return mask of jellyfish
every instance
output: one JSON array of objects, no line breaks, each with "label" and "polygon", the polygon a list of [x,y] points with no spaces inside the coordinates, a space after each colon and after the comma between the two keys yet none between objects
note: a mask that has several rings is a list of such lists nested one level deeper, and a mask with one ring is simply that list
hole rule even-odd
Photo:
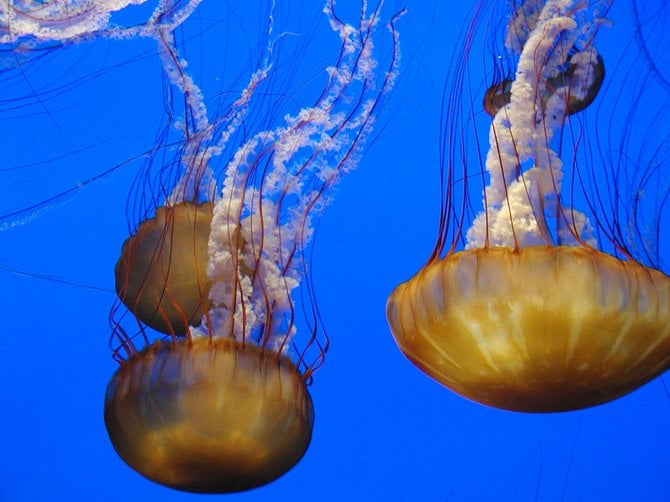
[{"label": "jellyfish", "polygon": [[[148,2],[144,0],[17,0],[0,4],[0,83],[4,90],[0,105],[0,120],[12,120],[15,130],[27,126],[19,122],[36,114],[43,117],[42,134],[52,136],[82,137],[79,127],[61,123],[62,109],[81,104],[83,98],[77,91],[94,81],[106,81],[110,73],[123,71],[133,64],[140,64],[147,55],[130,47],[127,41],[150,37],[160,29],[166,32],[176,29],[202,1],[188,0],[169,2]],[[130,162],[107,160],[108,169],[74,176],[68,169],[54,181],[45,181],[56,159],[75,156],[115,140],[107,138],[96,138],[97,145],[82,141],[49,153],[49,158],[28,155],[25,164],[17,166],[10,162],[6,170],[25,172],[23,184],[27,185],[16,202],[3,198],[6,205],[0,209],[0,231],[24,225],[50,210],[67,202],[83,190],[127,166]],[[90,59],[86,56],[103,45],[108,43],[109,58]],[[114,58],[112,45],[128,50]],[[70,103],[65,104],[63,98],[69,94]],[[134,109],[129,102],[128,110]]]},{"label": "jellyfish", "polygon": [[[423,372],[465,398],[496,408],[528,412],[557,412],[581,409],[610,401],[633,391],[670,368],[670,277],[659,268],[658,245],[661,208],[669,190],[657,164],[629,168],[619,158],[611,169],[589,141],[588,115],[606,78],[603,58],[596,49],[598,33],[608,28],[609,1],[527,0],[512,3],[500,59],[509,59],[513,77],[498,79],[477,99],[450,100],[450,134],[444,138],[449,155],[443,174],[445,182],[438,240],[429,261],[413,278],[397,287],[387,300],[387,319],[399,349]],[[478,142],[476,125],[490,116],[487,154],[468,153],[468,147]],[[464,64],[459,60],[452,90],[455,96],[465,96]],[[464,55],[471,49],[479,20],[485,18],[481,2],[465,42]],[[644,122],[637,113],[643,98],[637,97],[628,116],[628,133]],[[666,121],[659,115],[646,123],[649,136]],[[650,203],[649,221],[639,221],[637,207]],[[638,80],[643,97],[650,80]],[[483,211],[475,214],[478,196],[483,200]],[[660,92],[653,109],[664,109]],[[471,104],[483,102],[488,116]],[[625,86],[632,86],[636,75],[631,71]],[[595,127],[607,131],[606,120]],[[634,72],[645,73],[637,61]],[[651,232],[643,228],[656,221]]]},{"label": "jellyfish", "polygon": [[[205,95],[187,70],[188,63],[175,40],[173,27],[146,25],[143,34],[155,38],[167,79],[184,103],[184,116],[172,124],[182,136],[181,146],[169,168],[161,167],[159,187],[147,197],[148,172],[137,176],[143,204],[140,221],[123,245],[115,270],[118,299],[111,311],[113,356],[121,364],[106,388],[104,416],[109,437],[118,454],[129,466],[152,481],[179,490],[202,493],[229,493],[260,487],[283,475],[303,457],[311,440],[315,414],[308,387],[316,370],[323,364],[329,341],[321,327],[309,280],[307,250],[314,233],[315,221],[328,201],[335,182],[357,165],[376,119],[397,77],[399,61],[398,36],[394,26],[400,12],[387,22],[392,47],[382,62],[374,45],[379,36],[382,4],[368,14],[365,1],[356,28],[336,16],[332,0],[323,10],[341,43],[335,63],[326,69],[327,82],[312,105],[283,115],[279,123],[250,134],[247,128],[255,101],[282,94],[269,91],[275,69],[274,52],[287,34],[275,34],[272,13],[269,17],[266,51],[236,101],[221,115],[211,114]],[[297,290],[303,283],[307,290],[298,309]]]},{"label": "jellyfish", "polygon": [[61,43],[73,43],[85,38],[93,38],[97,34],[103,32],[113,33],[110,22],[113,13],[120,11],[131,5],[143,3],[147,0],[108,0],[104,1],[86,0],[61,0],[55,1],[20,0],[13,2],[7,2],[0,6],[0,44],[11,46],[19,52]]},{"label": "jellyfish", "polygon": [[63,47],[96,40],[101,38],[118,39],[129,39],[161,25],[167,28],[178,26],[202,0],[185,0],[181,2],[159,2],[150,17],[145,18],[139,17],[136,22],[122,23],[115,16],[131,10],[135,7],[147,4],[146,0],[18,0],[4,3],[0,6],[0,55],[4,56],[0,61],[2,70],[16,66],[23,66],[33,59],[38,59],[46,54]]}]

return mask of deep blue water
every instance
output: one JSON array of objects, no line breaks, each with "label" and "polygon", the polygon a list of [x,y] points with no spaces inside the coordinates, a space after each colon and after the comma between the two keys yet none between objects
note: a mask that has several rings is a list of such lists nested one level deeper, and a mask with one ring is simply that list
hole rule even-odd
[{"label": "deep blue water", "polygon": [[[307,454],[293,470],[268,486],[229,498],[243,500],[591,500],[670,500],[670,395],[667,375],[614,402],[583,411],[544,415],[520,414],[492,409],[464,400],[423,375],[399,353],[388,329],[383,309],[390,290],[416,272],[431,251],[437,230],[440,109],[445,78],[470,6],[446,7],[447,2],[389,1],[383,11],[386,18],[403,6],[409,10],[398,24],[402,45],[402,76],[378,122],[377,135],[356,171],[344,177],[322,217],[314,245],[311,270],[321,316],[331,342],[325,366],[317,372],[311,390],[316,412],[314,435]],[[0,500],[179,500],[196,497],[163,488],[139,476],[122,462],[109,443],[102,417],[104,390],[116,366],[108,348],[108,314],[115,297],[113,269],[122,242],[128,235],[128,197],[139,162],[132,158],[151,149],[165,121],[164,92],[160,63],[151,40],[97,40],[54,50],[42,56],[2,54],[5,69],[0,76],[0,177],[0,215],[34,205],[38,207],[2,221],[20,223],[0,233],[0,331],[3,359],[0,368]],[[267,9],[243,2],[205,0],[184,31],[183,41],[195,80],[201,83],[213,114],[241,90],[259,53]],[[276,29],[294,33],[281,43],[279,89],[291,95],[295,105],[310,104],[325,81],[324,67],[336,57],[339,41],[329,29],[318,2],[277,2]],[[597,47],[614,69],[631,37],[631,4],[618,0],[610,13],[614,26],[603,29]],[[341,16],[352,21],[357,13],[356,0],[342,0]],[[646,27],[669,26],[662,12],[646,20]],[[626,136],[629,123],[607,124],[613,136]],[[625,101],[614,92],[601,98],[603,108]],[[669,239],[667,221],[659,226],[662,243]],[[256,110],[248,127],[266,120]],[[380,34],[380,48],[387,51],[389,40]],[[667,77],[667,60],[656,60]],[[139,11],[117,20],[130,23]],[[667,90],[657,103],[668,105]],[[625,145],[634,157],[640,147]],[[639,68],[650,71],[642,57]]]}]

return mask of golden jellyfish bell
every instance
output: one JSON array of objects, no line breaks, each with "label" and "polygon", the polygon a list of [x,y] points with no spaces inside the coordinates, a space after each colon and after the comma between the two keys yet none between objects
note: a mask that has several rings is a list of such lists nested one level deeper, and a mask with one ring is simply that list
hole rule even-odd
[{"label": "golden jellyfish bell", "polygon": [[314,416],[312,401],[301,374],[287,357],[278,357],[251,344],[243,345],[229,339],[212,340],[204,337],[174,343],[158,341],[121,366],[108,385],[104,416],[110,438],[117,452],[129,466],[153,481],[179,490],[202,493],[226,493],[247,490],[269,483],[293,467],[304,456],[311,439]]},{"label": "golden jellyfish bell", "polygon": [[198,205],[190,202],[181,202],[173,206],[162,206],[157,209],[154,217],[143,221],[136,232],[124,242],[120,257],[115,267],[116,289],[119,298],[139,320],[154,329],[163,333],[183,336],[190,325],[197,326],[211,304],[208,298],[211,282],[207,276],[208,242],[212,218],[213,204],[206,202]]},{"label": "golden jellyfish bell", "polygon": [[431,263],[410,280],[396,288],[387,303],[387,316],[397,343],[404,354],[419,367],[439,382],[469,399],[498,408],[530,412],[566,411],[597,405],[627,394],[670,368],[670,278],[658,271],[630,262],[623,262],[602,252],[582,247],[558,246],[532,246],[516,250],[503,247],[465,250]]},{"label": "golden jellyfish bell", "polygon": [[[228,493],[247,490],[269,483],[292,468],[306,452],[312,435],[314,411],[305,378],[287,356],[251,342],[243,343],[227,337],[191,336],[189,325],[197,327],[212,305],[208,295],[213,283],[207,276],[208,247],[214,204],[181,202],[175,205],[158,207],[155,217],[145,220],[134,235],[125,242],[116,269],[119,297],[138,320],[152,328],[181,338],[170,341],[157,340],[123,362],[107,386],[104,412],[105,422],[110,439],[119,456],[131,467],[152,481],[180,490],[199,493]],[[240,264],[238,278],[227,278],[225,282],[249,279],[250,269]]]},{"label": "golden jellyfish bell", "polygon": [[[516,61],[515,77],[487,90],[483,105],[492,117],[486,161],[473,169],[465,164],[477,158],[455,158],[468,145],[477,144],[476,132],[452,123],[454,143],[443,178],[447,183],[438,240],[431,259],[413,278],[395,288],[387,303],[387,320],[400,350],[422,371],[458,394],[483,404],[508,410],[530,412],[558,412],[584,408],[610,401],[631,392],[670,368],[670,276],[635,260],[618,226],[620,208],[628,202],[619,188],[606,190],[592,180],[600,165],[592,157],[580,158],[581,120],[574,116],[594,102],[604,79],[603,60],[594,47],[595,35],[604,22],[609,3],[593,1],[528,0],[516,5],[508,21],[505,49]],[[484,210],[470,219],[472,185],[481,182]],[[566,138],[575,138],[574,149],[562,158],[561,147]],[[455,77],[454,92],[463,93],[462,77]],[[451,104],[453,118],[465,112]],[[572,205],[585,200],[586,213]],[[475,23],[466,40],[471,43]]]},{"label": "golden jellyfish bell", "polygon": [[[200,337],[173,342],[156,341],[122,364],[108,385],[105,403],[105,423],[114,448],[129,466],[153,481],[179,490],[202,493],[226,493],[247,490],[266,484],[285,473],[302,458],[310,442],[313,425],[313,405],[303,377],[288,358],[251,344],[240,344],[231,339]],[[155,216],[144,221],[123,246],[115,271],[118,296],[139,320],[155,330],[184,337],[190,326],[197,326],[212,304],[208,297],[211,282],[207,275],[208,245],[214,204],[181,202],[175,205],[158,207]],[[249,275],[249,269],[241,266],[243,275]]]}]

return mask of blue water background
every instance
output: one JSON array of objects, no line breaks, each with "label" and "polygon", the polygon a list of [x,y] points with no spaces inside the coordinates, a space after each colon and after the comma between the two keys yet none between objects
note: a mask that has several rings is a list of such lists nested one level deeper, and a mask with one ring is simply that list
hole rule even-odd
[{"label": "blue water background", "polygon": [[[389,291],[418,270],[431,250],[437,230],[440,109],[445,77],[467,16],[468,2],[410,0],[387,3],[385,16],[404,5],[410,10],[398,25],[403,46],[403,75],[378,124],[378,134],[357,170],[343,179],[321,220],[313,251],[312,272],[319,308],[332,345],[311,389],[316,412],[314,435],[307,454],[292,471],[266,487],[228,498],[232,500],[549,500],[670,500],[670,383],[657,379],[623,399],[585,411],[545,415],[518,414],[492,409],[462,399],[425,376],[399,354],[383,316]],[[115,41],[103,40],[55,51],[36,62],[27,60],[3,75],[3,106],[0,112],[0,191],[3,214],[38,203],[39,216],[0,233],[0,330],[2,341],[0,372],[0,501],[64,500],[186,500],[198,497],[163,488],[137,475],[119,459],[108,440],[102,417],[104,390],[116,367],[108,348],[108,313],[113,300],[113,267],[128,230],[128,195],[138,164],[134,161],[50,204],[42,201],[82,183],[152,147],[164,117],[161,69],[151,40]],[[206,0],[190,29],[194,37],[187,55],[205,92],[218,88],[239,92],[261,48],[258,44],[266,19],[260,6]],[[292,78],[302,86],[293,90],[306,106],[325,82],[324,65],[335,57],[339,44],[320,11],[320,2],[279,2],[277,22],[308,33],[285,43],[304,48]],[[615,67],[615,56],[629,39],[613,30],[631,21],[629,4],[620,1],[610,13],[616,24],[609,35],[604,29],[598,48]],[[207,47],[197,39],[214,20],[229,33],[224,43]],[[349,0],[341,6],[342,17],[356,16],[355,0]],[[41,95],[25,104],[17,97]],[[62,279],[73,284],[44,279],[39,275]],[[612,124],[620,132],[627,124]]]}]

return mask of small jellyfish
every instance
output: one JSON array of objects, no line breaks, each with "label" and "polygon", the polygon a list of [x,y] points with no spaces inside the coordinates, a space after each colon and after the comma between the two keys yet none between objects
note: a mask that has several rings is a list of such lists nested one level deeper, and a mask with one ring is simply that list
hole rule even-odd
[{"label": "small jellyfish", "polygon": [[[656,202],[665,200],[669,188],[657,168],[641,165],[611,170],[595,155],[582,116],[595,103],[604,78],[604,63],[595,46],[597,32],[606,29],[609,1],[528,0],[514,3],[507,25],[505,51],[514,62],[514,75],[487,90],[484,107],[492,117],[485,166],[464,147],[476,144],[476,124],[487,116],[476,112],[465,117],[473,128],[458,125],[476,99],[468,99],[462,76],[455,78],[454,94],[462,95],[464,104],[452,105],[450,116],[453,142],[444,175],[446,183],[438,240],[430,260],[413,278],[397,287],[388,300],[387,316],[393,335],[402,352],[423,371],[458,394],[487,405],[515,411],[558,412],[593,406],[623,396],[670,368],[670,277],[660,270],[655,248],[660,229],[656,225],[648,240],[632,239],[623,223],[628,217],[631,230],[639,222],[632,217],[642,205],[643,186],[657,189]],[[474,193],[481,193],[484,210],[475,216],[471,213]],[[651,202],[658,226],[663,204]],[[472,42],[479,15],[468,32],[467,43]],[[658,109],[663,109],[660,97],[652,94]],[[639,107],[641,98],[636,97],[632,107]],[[648,81],[640,86],[644,97]]]},{"label": "small jellyfish", "polygon": [[[601,55],[597,54],[595,60],[586,64],[586,71],[591,71],[593,75],[584,80],[574,73],[584,71],[581,65],[570,63],[571,55],[566,62],[567,68],[554,77],[547,80],[543,98],[543,106],[546,106],[548,100],[557,94],[557,90],[563,87],[569,90],[566,106],[568,114],[578,113],[591,104],[597,96],[605,77],[605,66]],[[513,80],[505,77],[500,83],[495,83],[486,90],[483,101],[483,106],[486,112],[493,118],[501,108],[510,103],[511,97],[511,91]],[[588,83],[586,91],[578,89],[581,82]],[[575,49],[575,54],[579,53],[579,49]]]}]

